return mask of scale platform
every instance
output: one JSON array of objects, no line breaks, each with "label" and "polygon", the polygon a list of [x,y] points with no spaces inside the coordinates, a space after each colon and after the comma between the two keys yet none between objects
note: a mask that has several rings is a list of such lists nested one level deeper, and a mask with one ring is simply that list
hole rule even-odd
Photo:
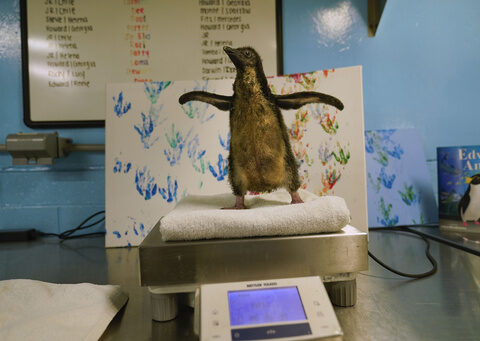
[{"label": "scale platform", "polygon": [[217,283],[312,276],[321,276],[333,304],[340,306],[351,306],[355,304],[356,298],[355,276],[357,272],[368,269],[368,234],[350,225],[345,226],[340,232],[335,233],[274,237],[254,237],[250,238],[184,241],[173,241],[163,242],[158,222],[139,247],[140,273],[140,282],[142,286],[154,287],[157,294],[194,293],[201,285]]}]

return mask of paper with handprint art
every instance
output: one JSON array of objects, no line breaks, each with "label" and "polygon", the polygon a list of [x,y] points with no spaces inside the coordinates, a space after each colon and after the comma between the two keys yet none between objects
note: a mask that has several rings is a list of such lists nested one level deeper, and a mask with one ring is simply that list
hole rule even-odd
[{"label": "paper with handprint art", "polygon": [[366,146],[368,205],[369,227],[379,227],[432,223],[437,223],[437,207],[422,145],[422,140],[418,131],[414,129],[374,130],[365,132]]},{"label": "paper with handprint art", "polygon": [[[179,96],[188,91],[202,90],[224,95],[232,95],[233,79],[218,80],[186,81],[121,84],[111,84],[107,88],[106,143],[106,247],[138,245],[160,218],[171,210],[180,199],[189,194],[211,194],[231,192],[228,182],[229,114],[203,102],[192,102],[182,105],[178,103]],[[319,195],[335,195],[344,197],[351,212],[352,220],[351,224],[366,232],[367,225],[366,186],[361,66],[269,78],[269,84],[274,94],[285,94],[302,91],[317,91],[333,95],[341,100],[345,107],[343,111],[323,104],[307,105],[297,110],[283,110],[284,119],[290,134],[290,141],[299,165],[299,170],[303,188]]]}]

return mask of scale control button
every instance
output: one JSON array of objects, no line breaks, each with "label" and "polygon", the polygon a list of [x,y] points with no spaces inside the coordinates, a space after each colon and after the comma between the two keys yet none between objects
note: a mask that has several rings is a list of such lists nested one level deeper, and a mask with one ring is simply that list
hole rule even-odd
[{"label": "scale control button", "polygon": [[319,302],[315,300],[314,302],[313,300],[313,303],[315,306],[319,306],[321,304]]},{"label": "scale control button", "polygon": [[212,324],[214,325],[212,326],[219,326],[219,321],[217,320],[213,320]]},{"label": "scale control button", "polygon": [[266,334],[269,336],[274,335],[276,334],[276,330],[274,329],[270,329],[266,331]]},{"label": "scale control button", "polygon": [[217,309],[213,309],[212,312],[213,315],[218,315],[219,311]]},{"label": "scale control button", "polygon": [[212,334],[211,339],[220,339],[221,337],[221,335],[217,334],[213,335]]},{"label": "scale control button", "polygon": [[319,311],[315,314],[319,317],[323,317],[325,315],[320,311]]}]

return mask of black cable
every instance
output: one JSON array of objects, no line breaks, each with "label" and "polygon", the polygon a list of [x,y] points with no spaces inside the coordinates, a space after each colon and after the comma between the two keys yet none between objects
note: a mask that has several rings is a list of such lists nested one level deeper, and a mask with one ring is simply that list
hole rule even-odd
[{"label": "black cable", "polygon": [[50,233],[38,232],[40,236],[55,236],[61,239],[62,241],[70,239],[75,239],[83,237],[91,236],[96,235],[104,235],[106,232],[98,232],[88,233],[77,235],[71,235],[76,232],[82,230],[92,227],[104,221],[106,216],[104,216],[98,220],[91,223],[87,225],[84,225],[93,218],[101,214],[103,214],[106,212],[103,210],[95,213],[91,215],[83,221],[76,227],[72,229],[63,232],[59,234],[54,233]]},{"label": "black cable", "polygon": [[79,225],[76,228],[62,232],[59,236],[60,239],[71,239],[71,235],[76,232],[80,230],[86,229],[90,227],[94,226],[101,222],[105,220],[105,216],[100,219],[88,225],[84,226],[83,225],[91,219],[100,214],[104,214],[106,212],[104,211],[100,211],[93,214],[87,218]]},{"label": "black cable", "polygon": [[63,238],[62,241],[65,240],[75,239],[90,236],[101,235],[105,235],[105,232],[101,232],[103,231],[99,232],[95,232],[82,234],[78,235],[70,236],[66,238]]},{"label": "black cable", "polygon": [[424,225],[406,225],[391,227],[369,228],[369,231],[376,231],[405,232],[414,234],[420,236],[425,242],[427,246],[425,252],[428,259],[432,265],[432,270],[423,273],[415,274],[405,273],[394,269],[381,261],[368,250],[368,255],[375,261],[380,265],[390,271],[400,276],[404,277],[413,278],[417,279],[424,278],[431,276],[437,272],[438,266],[436,261],[434,257],[430,253],[430,244],[429,240],[420,233],[414,230],[412,230],[408,227],[427,226],[431,225],[424,224]]}]

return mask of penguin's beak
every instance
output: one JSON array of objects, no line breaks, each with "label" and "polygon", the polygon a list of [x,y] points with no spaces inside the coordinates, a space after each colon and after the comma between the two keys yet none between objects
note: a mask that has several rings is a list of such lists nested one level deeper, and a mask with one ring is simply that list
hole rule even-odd
[{"label": "penguin's beak", "polygon": [[241,62],[240,56],[238,54],[237,50],[228,46],[224,46],[223,48],[225,52],[229,57],[233,63],[236,67],[241,66],[242,63]]},{"label": "penguin's beak", "polygon": [[229,55],[233,53],[234,53],[235,49],[232,48],[228,46],[224,46],[223,48],[225,52]]}]

